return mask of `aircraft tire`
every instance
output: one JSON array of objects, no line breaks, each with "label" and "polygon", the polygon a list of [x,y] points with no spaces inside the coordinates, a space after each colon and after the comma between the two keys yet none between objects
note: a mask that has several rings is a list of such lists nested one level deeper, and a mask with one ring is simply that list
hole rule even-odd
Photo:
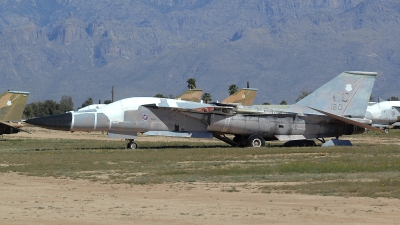
[{"label": "aircraft tire", "polygon": [[137,149],[138,146],[137,145],[135,142],[131,142],[127,144],[127,148],[130,149]]},{"label": "aircraft tire", "polygon": [[387,127],[383,127],[385,128],[382,128],[385,133],[388,134],[389,133],[389,129]]},{"label": "aircraft tire", "polygon": [[250,147],[263,147],[265,146],[265,142],[264,138],[260,135],[253,134],[255,135],[251,135],[247,140],[247,146]]}]

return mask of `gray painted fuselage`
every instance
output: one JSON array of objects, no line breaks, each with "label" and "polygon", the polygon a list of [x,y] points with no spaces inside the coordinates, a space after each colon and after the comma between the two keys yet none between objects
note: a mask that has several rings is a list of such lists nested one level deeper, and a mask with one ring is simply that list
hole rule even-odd
[{"label": "gray painted fuselage", "polygon": [[[70,112],[63,114],[39,118],[29,119],[28,123],[51,129],[71,131],[107,131],[110,137],[123,138],[132,140],[137,138],[137,133],[142,133],[150,135],[159,135],[183,137],[217,138],[233,145],[243,146],[247,143],[260,144],[264,144],[264,140],[301,140],[315,138],[336,137],[346,134],[362,133],[371,121],[364,118],[370,94],[377,74],[369,72],[344,72],[327,83],[297,103],[278,111],[274,111],[249,106],[245,107],[222,104],[209,104],[170,99],[146,97],[137,97],[124,99],[104,106],[100,108],[91,110]],[[225,139],[224,134],[231,134],[236,137],[231,141]]]}]

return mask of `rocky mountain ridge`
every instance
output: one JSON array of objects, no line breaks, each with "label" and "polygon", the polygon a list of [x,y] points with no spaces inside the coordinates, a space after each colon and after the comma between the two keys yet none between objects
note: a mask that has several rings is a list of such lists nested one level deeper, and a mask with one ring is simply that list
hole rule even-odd
[{"label": "rocky mountain ridge", "polygon": [[356,70],[375,71],[379,73],[373,94],[384,98],[399,96],[397,84],[400,61],[398,37],[400,33],[400,3],[394,0],[306,0],[302,1],[256,0],[243,1],[211,0],[89,0],[85,1],[67,0],[50,0],[44,1],[30,0],[4,1],[0,2],[0,66],[1,88],[27,91],[31,92],[30,101],[49,99],[60,100],[62,95],[71,95],[77,106],[89,97],[96,99],[110,99],[111,85],[115,87],[115,99],[136,96],[153,96],[158,93],[177,95],[186,89],[186,79],[194,77],[197,81],[197,87],[211,93],[214,101],[224,99],[228,94],[228,85],[235,84],[243,88],[248,80],[251,86],[260,89],[255,103],[269,102],[278,103],[283,99],[292,104],[303,89],[313,90],[343,71]]}]

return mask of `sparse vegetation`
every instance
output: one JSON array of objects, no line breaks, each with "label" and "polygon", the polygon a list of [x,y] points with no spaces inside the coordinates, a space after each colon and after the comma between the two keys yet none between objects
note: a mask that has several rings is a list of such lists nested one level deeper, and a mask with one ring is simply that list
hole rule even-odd
[{"label": "sparse vegetation", "polygon": [[304,89],[303,89],[295,101],[298,102],[309,95],[311,92],[312,94],[312,91],[306,88]]},{"label": "sparse vegetation", "polygon": [[168,98],[162,94],[157,93],[159,94],[154,95],[154,97],[159,98]]},{"label": "sparse vegetation", "polygon": [[[260,191],[268,193],[275,192],[347,196],[386,197],[400,198],[398,187],[400,183],[398,176],[400,169],[400,156],[399,137],[400,131],[391,130],[388,135],[377,134],[372,132],[352,137],[363,141],[353,141],[354,147],[312,147],[290,148],[282,147],[282,142],[271,142],[267,148],[233,148],[223,143],[215,142],[211,143],[199,142],[141,142],[139,150],[125,150],[125,141],[73,140],[64,140],[54,139],[42,140],[20,139],[5,139],[0,142],[0,172],[12,171],[27,175],[38,176],[66,177],[111,183],[150,184],[170,182],[248,182],[271,183],[275,185],[260,186]],[[228,186],[223,191],[234,192],[239,190]]]},{"label": "sparse vegetation", "polygon": [[188,83],[187,87],[190,89],[195,89],[196,87],[196,80],[193,78],[189,78],[187,81],[187,85]]},{"label": "sparse vegetation", "polygon": [[85,107],[93,104],[93,100],[90,96],[84,103],[83,102],[80,108],[84,108]]},{"label": "sparse vegetation", "polygon": [[74,104],[71,96],[67,96],[65,95],[61,97],[60,103],[58,103],[52,100],[37,101],[26,105],[23,114],[25,118],[29,119],[29,118],[46,116],[51,115],[53,115],[73,110]]},{"label": "sparse vegetation", "polygon": [[228,89],[229,95],[231,95],[237,92],[239,89],[236,84],[231,84]]},{"label": "sparse vegetation", "polygon": [[391,96],[391,97],[386,100],[388,101],[399,101],[399,98],[396,96]]},{"label": "sparse vegetation", "polygon": [[210,103],[212,101],[212,97],[210,93],[204,93],[202,97],[202,99],[204,102],[205,103]]}]

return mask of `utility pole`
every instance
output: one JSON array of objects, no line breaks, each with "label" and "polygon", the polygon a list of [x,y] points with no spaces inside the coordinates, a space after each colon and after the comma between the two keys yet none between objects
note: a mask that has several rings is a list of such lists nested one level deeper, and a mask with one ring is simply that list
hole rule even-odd
[{"label": "utility pole", "polygon": [[112,86],[112,92],[111,90],[112,96],[112,100],[110,101],[114,102],[114,86]]}]

